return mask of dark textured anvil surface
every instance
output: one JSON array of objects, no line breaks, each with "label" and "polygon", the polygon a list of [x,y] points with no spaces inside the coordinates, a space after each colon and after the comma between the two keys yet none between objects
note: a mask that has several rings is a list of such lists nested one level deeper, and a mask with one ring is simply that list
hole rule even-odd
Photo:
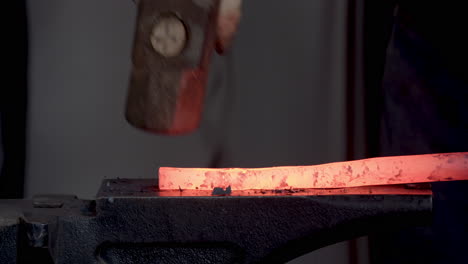
[{"label": "dark textured anvil surface", "polygon": [[[278,190],[274,191],[256,190],[239,193],[234,192],[228,196],[212,196],[210,192],[190,192],[182,190],[163,192],[157,190],[155,180],[136,180],[118,179],[104,181],[95,201],[83,201],[71,196],[36,200],[1,202],[9,205],[9,218],[1,211],[0,218],[11,219],[5,225],[0,220],[0,259],[2,263],[15,263],[16,253],[23,254],[36,247],[47,247],[55,263],[208,263],[282,263],[321,247],[365,234],[417,225],[423,225],[431,222],[432,198],[430,191],[395,187],[401,191],[390,194],[354,194],[349,190],[317,190],[327,195],[314,195],[312,190]],[[27,241],[26,245],[17,241]]]}]

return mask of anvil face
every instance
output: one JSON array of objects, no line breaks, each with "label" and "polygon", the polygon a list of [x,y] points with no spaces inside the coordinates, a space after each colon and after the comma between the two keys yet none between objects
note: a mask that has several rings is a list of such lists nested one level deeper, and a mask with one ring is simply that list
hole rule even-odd
[{"label": "anvil face", "polygon": [[429,184],[423,184],[411,186],[403,185],[379,186],[370,186],[346,188],[323,188],[295,189],[291,188],[287,189],[273,189],[232,190],[228,193],[223,192],[217,193],[212,190],[194,190],[190,189],[166,190],[160,190],[157,185],[157,181],[148,179],[119,179],[117,180],[108,180],[106,186],[102,186],[99,193],[100,196],[121,196],[125,197],[137,195],[144,197],[217,197],[221,196],[234,197],[268,197],[273,196],[277,197],[298,196],[326,196],[349,195],[432,195],[432,191]]}]

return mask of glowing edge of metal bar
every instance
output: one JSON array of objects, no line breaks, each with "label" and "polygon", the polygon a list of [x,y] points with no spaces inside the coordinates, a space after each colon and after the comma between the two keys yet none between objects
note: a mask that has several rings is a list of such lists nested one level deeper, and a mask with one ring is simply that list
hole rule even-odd
[{"label": "glowing edge of metal bar", "polygon": [[468,180],[468,152],[385,157],[325,164],[320,165],[276,167],[247,169],[241,168],[226,168],[220,169],[198,168],[181,168],[161,167],[159,171],[159,189],[164,190],[184,189],[203,190],[211,190],[216,187],[225,188],[229,186],[234,190],[271,189],[302,188],[338,188],[416,183],[446,181]]}]

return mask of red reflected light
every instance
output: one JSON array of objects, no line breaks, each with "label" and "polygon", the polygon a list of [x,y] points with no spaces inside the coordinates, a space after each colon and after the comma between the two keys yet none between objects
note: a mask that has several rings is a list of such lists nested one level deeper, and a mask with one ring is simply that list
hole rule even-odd
[{"label": "red reflected light", "polygon": [[383,185],[390,185],[429,182],[445,181],[468,180],[468,152],[466,153],[455,153],[386,157],[309,166],[294,166],[248,169],[236,168],[213,169],[203,168],[176,168],[162,167],[159,171],[159,189],[164,190],[182,189],[205,190],[211,190],[216,187],[225,188],[229,186],[234,190],[275,189],[298,188],[338,188]]}]

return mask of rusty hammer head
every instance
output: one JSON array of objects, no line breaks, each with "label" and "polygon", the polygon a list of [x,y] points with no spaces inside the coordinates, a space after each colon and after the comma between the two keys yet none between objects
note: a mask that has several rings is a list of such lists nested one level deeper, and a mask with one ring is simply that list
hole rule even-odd
[{"label": "rusty hammer head", "polygon": [[[129,123],[138,128],[154,133],[172,135],[190,133],[199,127],[204,103],[205,87],[207,82],[210,59],[215,46],[220,52],[228,45],[236,29],[240,15],[240,0],[227,0],[231,2],[227,9],[233,9],[232,3],[237,2],[236,10],[239,15],[234,20],[232,13],[226,11],[226,4],[221,4],[220,0],[138,0],[138,14],[132,59],[133,63],[127,100],[126,117]],[[225,22],[228,13],[230,13],[231,24]]]}]

